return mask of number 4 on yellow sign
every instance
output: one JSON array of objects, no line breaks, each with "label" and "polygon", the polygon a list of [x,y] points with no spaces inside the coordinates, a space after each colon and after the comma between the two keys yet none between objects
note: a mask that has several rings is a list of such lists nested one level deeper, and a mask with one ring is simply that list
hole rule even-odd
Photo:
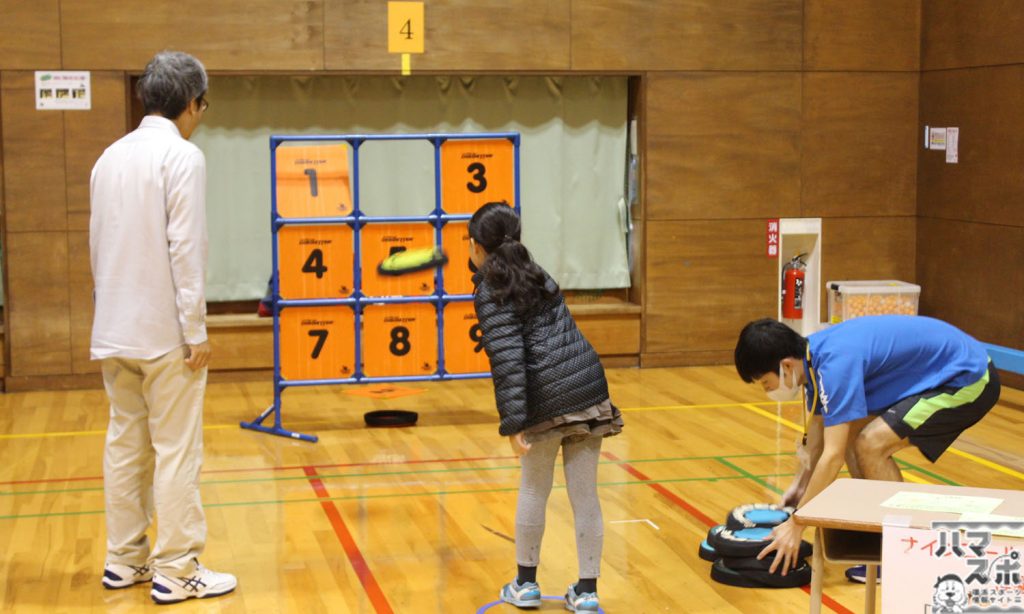
[{"label": "number 4 on yellow sign", "polygon": [[388,3],[388,53],[423,53],[425,33],[424,8],[423,2],[412,2],[397,1]]}]

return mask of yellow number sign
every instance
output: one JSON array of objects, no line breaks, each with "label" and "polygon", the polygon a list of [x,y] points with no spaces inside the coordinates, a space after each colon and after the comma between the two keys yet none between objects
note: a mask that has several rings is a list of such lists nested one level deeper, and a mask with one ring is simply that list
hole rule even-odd
[{"label": "yellow number sign", "polygon": [[351,308],[344,306],[285,308],[280,315],[280,357],[282,377],[287,380],[323,379],[347,378],[354,376],[354,315]]},{"label": "yellow number sign", "polygon": [[511,205],[515,203],[514,164],[514,145],[507,139],[453,140],[441,144],[442,207],[446,213],[472,214],[484,203],[504,200]]},{"label": "yellow number sign", "polygon": [[349,226],[284,226],[277,233],[280,295],[283,299],[329,298],[345,298],[353,292],[353,254],[352,231]]},{"label": "yellow number sign", "polygon": [[276,204],[278,216],[287,218],[310,217],[339,217],[348,215],[353,210],[348,163],[348,148],[347,144],[299,145],[282,144],[276,148]]},{"label": "yellow number sign", "polygon": [[388,3],[388,53],[423,53],[425,35],[424,2],[409,2],[396,1]]}]

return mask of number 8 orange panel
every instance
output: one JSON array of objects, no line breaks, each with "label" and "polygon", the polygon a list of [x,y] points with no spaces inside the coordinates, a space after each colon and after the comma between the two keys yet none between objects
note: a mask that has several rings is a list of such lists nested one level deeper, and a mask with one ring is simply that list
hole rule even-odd
[{"label": "number 8 orange panel", "polygon": [[348,146],[344,144],[327,144],[299,146],[279,145],[275,151],[276,161],[277,215],[286,218],[315,217],[339,217],[347,215],[353,211],[348,162]]},{"label": "number 8 orange panel", "polygon": [[281,298],[285,299],[344,298],[352,294],[353,282],[353,243],[352,230],[347,226],[284,226],[278,232],[278,261]]},{"label": "number 8 orange panel", "polygon": [[482,343],[482,333],[472,302],[451,302],[445,307],[444,318],[445,370],[452,374],[484,373],[490,370],[490,364]]},{"label": "number 8 orange panel", "polygon": [[438,353],[436,307],[429,303],[408,303],[403,304],[369,305],[364,308],[362,324],[363,328],[362,347],[364,374],[368,377],[431,375],[436,374]]},{"label": "number 8 orange panel", "polygon": [[348,378],[354,376],[354,315],[352,309],[346,306],[285,308],[280,315],[280,360],[282,377],[287,380],[326,379]]},{"label": "number 8 orange panel", "polygon": [[486,202],[507,201],[511,206],[515,203],[514,166],[514,147],[511,141],[503,139],[466,140],[456,139],[445,141],[441,147],[441,172],[442,208],[448,214],[472,214]]}]

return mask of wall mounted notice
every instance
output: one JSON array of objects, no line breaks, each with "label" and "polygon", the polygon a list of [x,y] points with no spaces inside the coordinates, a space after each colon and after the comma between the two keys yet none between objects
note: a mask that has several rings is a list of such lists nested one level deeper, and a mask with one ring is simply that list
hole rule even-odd
[{"label": "wall mounted notice", "polygon": [[928,148],[932,150],[945,150],[946,148],[947,129],[943,127],[930,127],[929,142]]},{"label": "wall mounted notice", "polygon": [[958,143],[959,127],[948,127],[946,130],[946,163],[958,163]]},{"label": "wall mounted notice", "polygon": [[91,110],[91,94],[90,71],[35,71],[35,97],[37,110]]}]

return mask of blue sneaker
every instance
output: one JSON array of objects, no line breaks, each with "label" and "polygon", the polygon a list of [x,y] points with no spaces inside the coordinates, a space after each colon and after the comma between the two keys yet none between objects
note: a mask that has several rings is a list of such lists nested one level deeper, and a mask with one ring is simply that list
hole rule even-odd
[{"label": "blue sneaker", "polygon": [[[855,583],[866,584],[867,579],[866,566],[864,565],[859,565],[848,568],[845,573],[847,579],[851,582]],[[882,577],[881,570],[881,566],[879,566],[877,572],[877,583],[881,584]]]},{"label": "blue sneaker", "polygon": [[521,608],[528,607],[540,607],[542,603],[540,586],[535,582],[526,582],[520,585],[517,578],[503,586],[500,592],[500,599],[505,602]]},{"label": "blue sneaker", "polygon": [[597,593],[588,593],[576,594],[576,585],[572,584],[568,588],[565,598],[565,608],[571,612],[596,613],[599,611],[599,599]]}]

